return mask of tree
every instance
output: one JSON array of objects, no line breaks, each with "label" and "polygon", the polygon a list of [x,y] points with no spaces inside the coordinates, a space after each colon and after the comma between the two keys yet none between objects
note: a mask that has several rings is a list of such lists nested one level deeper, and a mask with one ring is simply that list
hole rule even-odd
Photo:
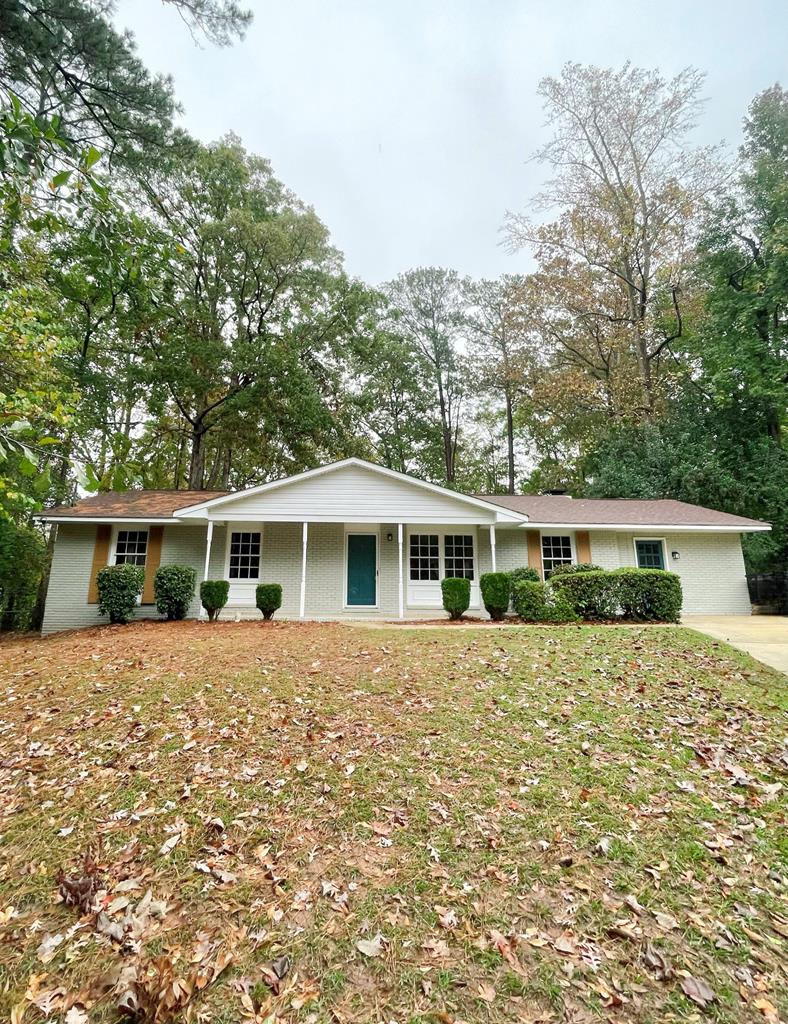
[{"label": "tree", "polygon": [[[169,401],[178,409],[189,440],[188,487],[227,486],[232,466],[230,444],[255,446],[255,436],[270,434],[291,450],[295,463],[315,457],[303,449],[329,430],[334,418],[331,406],[341,370],[338,356],[355,335],[357,317],[365,302],[365,290],[344,277],[339,256],[329,243],[327,231],[312,211],[295,198],[274,176],[266,160],[248,155],[234,137],[201,149],[174,171],[152,180],[148,200],[171,244],[152,273],[158,280],[151,292],[148,327],[141,333],[150,388],[149,406],[156,417],[169,413]],[[219,443],[211,468],[206,461],[212,444]]]},{"label": "tree", "polygon": [[738,190],[714,210],[701,241],[698,283],[706,295],[706,316],[686,348],[689,354],[700,360],[708,388],[720,406],[743,405],[776,443],[782,436],[788,405],[788,194],[788,92],[777,85],[755,97],[744,125],[745,140],[741,150],[742,168]]},{"label": "tree", "polygon": [[691,260],[699,213],[722,179],[715,148],[691,148],[686,137],[695,125],[700,106],[701,74],[688,68],[667,82],[657,71],[642,71],[627,64],[618,72],[569,63],[558,78],[545,78],[539,85],[554,137],[535,155],[555,172],[537,201],[542,210],[558,206],[563,211],[557,223],[535,226],[526,216],[509,215],[507,229],[511,246],[534,245],[541,265],[563,257],[569,288],[576,274],[590,275],[596,282],[588,290],[585,317],[623,329],[637,369],[643,415],[654,415],[659,406],[658,367],[662,356],[683,333],[682,291],[687,261]]},{"label": "tree", "polygon": [[461,280],[455,271],[438,268],[419,268],[405,273],[382,287],[395,312],[395,328],[421,359],[413,367],[417,373],[421,360],[428,366],[438,411],[443,460],[442,475],[445,483],[453,485],[456,475],[456,456],[463,404],[466,391],[466,377],[457,345],[465,329],[465,301]]},{"label": "tree", "polygon": [[465,292],[468,305],[467,324],[470,344],[469,353],[476,389],[482,395],[502,404],[506,442],[507,492],[514,495],[516,474],[515,453],[515,416],[517,404],[525,388],[528,368],[533,362],[533,329],[531,307],[525,296],[525,281],[524,277],[505,275],[500,279],[466,283]]}]

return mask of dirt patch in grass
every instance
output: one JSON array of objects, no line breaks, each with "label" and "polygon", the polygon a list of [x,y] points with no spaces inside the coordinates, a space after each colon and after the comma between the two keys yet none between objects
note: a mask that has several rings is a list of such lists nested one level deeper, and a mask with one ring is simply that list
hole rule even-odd
[{"label": "dirt patch in grass", "polygon": [[120,1019],[288,1022],[637,1021],[778,1021],[785,984],[785,814],[784,681],[752,661],[681,628],[583,627],[439,630],[276,622],[139,624],[0,643],[0,1005],[18,1023],[65,1016],[69,1024]]}]

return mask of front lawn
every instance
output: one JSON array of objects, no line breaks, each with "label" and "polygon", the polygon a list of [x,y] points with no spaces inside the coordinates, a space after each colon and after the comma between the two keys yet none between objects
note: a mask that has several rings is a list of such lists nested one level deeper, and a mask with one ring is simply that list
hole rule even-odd
[{"label": "front lawn", "polygon": [[19,1024],[53,1018],[71,1024],[118,1019],[121,1005],[138,1020],[308,1022],[314,1024],[639,1021],[777,1022],[785,985],[786,935],[785,791],[782,787],[785,678],[682,628],[586,627],[443,630],[249,622],[237,624],[145,623],[0,643],[0,1010]]}]

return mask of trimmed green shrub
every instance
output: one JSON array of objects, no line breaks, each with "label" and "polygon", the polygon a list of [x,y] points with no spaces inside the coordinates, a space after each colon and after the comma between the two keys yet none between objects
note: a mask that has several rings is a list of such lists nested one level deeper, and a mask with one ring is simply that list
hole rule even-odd
[{"label": "trimmed green shrub", "polygon": [[154,575],[154,594],[157,610],[166,617],[168,621],[181,620],[185,618],[194,595],[196,578],[196,572],[192,567],[172,564],[159,567]]},{"label": "trimmed green shrub", "polygon": [[590,572],[599,572],[604,571],[602,566],[591,563],[566,563],[557,565],[552,569],[550,578],[552,579],[559,575],[567,575]]},{"label": "trimmed green shrub", "polygon": [[256,607],[262,612],[264,619],[269,620],[272,618],[276,610],[280,609],[282,602],[282,585],[275,583],[269,583],[267,584],[259,584],[256,588]]},{"label": "trimmed green shrub", "polygon": [[508,609],[510,598],[510,578],[508,573],[502,572],[489,572],[481,575],[480,580],[481,597],[486,610],[493,620],[500,621]]},{"label": "trimmed green shrub", "polygon": [[608,620],[616,616],[618,606],[617,589],[613,574],[602,570],[589,570],[572,573],[553,573],[550,578],[549,587],[555,594],[560,594],[582,619]]},{"label": "trimmed green shrub", "polygon": [[470,605],[470,580],[462,578],[444,578],[441,583],[443,606],[452,620],[459,620]]},{"label": "trimmed green shrub", "polygon": [[540,581],[523,580],[514,585],[514,607],[518,616],[525,621],[564,623],[577,621],[578,617],[575,611],[559,591],[555,591]]},{"label": "trimmed green shrub", "polygon": [[682,606],[682,591],[680,578],[676,574],[659,569],[621,568],[609,574],[614,581],[615,595],[624,618],[636,621],[667,621],[674,622],[679,620]]},{"label": "trimmed green shrub", "polygon": [[510,584],[510,603],[514,604],[514,589],[517,584],[521,582],[541,582],[541,577],[537,569],[529,566],[515,568],[508,573]]},{"label": "trimmed green shrub", "polygon": [[142,592],[144,584],[144,568],[128,564],[103,566],[97,573],[98,607],[99,614],[108,615],[112,624],[125,624],[132,618],[137,604],[137,599]]},{"label": "trimmed green shrub", "polygon": [[227,604],[230,583],[225,580],[205,580],[200,585],[200,598],[202,606],[208,614],[209,621],[216,621],[221,610]]}]

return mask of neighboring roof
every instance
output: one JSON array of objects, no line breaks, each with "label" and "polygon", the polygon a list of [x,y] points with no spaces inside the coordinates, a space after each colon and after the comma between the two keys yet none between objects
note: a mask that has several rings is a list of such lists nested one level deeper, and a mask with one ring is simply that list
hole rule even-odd
[{"label": "neighboring roof", "polygon": [[175,511],[183,507],[225,495],[227,491],[187,490],[129,490],[125,491],[102,492],[79,501],[71,506],[61,505],[45,510],[40,517],[46,519],[114,518],[128,520],[135,519],[172,518]]},{"label": "neighboring roof", "polygon": [[484,500],[500,504],[504,507],[527,515],[531,526],[563,525],[641,527],[724,527],[730,529],[738,528],[745,531],[754,528],[761,530],[769,527],[764,522],[670,499],[643,500],[631,499],[581,499],[563,495],[480,495]]}]

